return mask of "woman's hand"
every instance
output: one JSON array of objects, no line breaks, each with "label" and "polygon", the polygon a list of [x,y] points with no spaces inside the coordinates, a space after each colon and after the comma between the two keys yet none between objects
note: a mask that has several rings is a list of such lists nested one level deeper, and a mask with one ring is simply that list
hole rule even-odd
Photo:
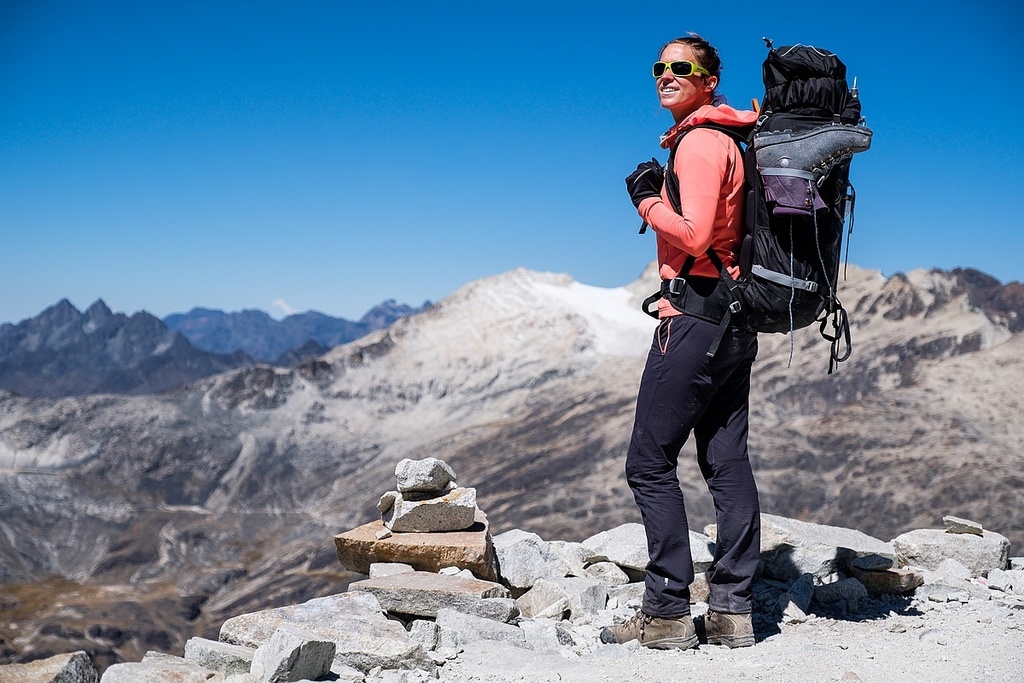
[{"label": "woman's hand", "polygon": [[640,203],[644,200],[651,197],[660,197],[662,187],[664,183],[664,169],[655,157],[651,160],[638,165],[636,170],[625,179],[627,190],[635,207],[639,208]]}]

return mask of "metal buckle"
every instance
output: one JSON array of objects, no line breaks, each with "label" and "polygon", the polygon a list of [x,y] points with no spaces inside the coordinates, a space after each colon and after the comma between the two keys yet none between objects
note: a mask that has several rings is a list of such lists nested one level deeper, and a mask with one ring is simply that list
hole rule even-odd
[{"label": "metal buckle", "polygon": [[730,313],[735,314],[740,312],[742,307],[740,301],[734,301],[729,304],[728,309]]},{"label": "metal buckle", "polygon": [[[682,293],[686,286],[686,279],[678,277],[669,281],[668,290],[669,294],[673,296],[677,296]],[[678,290],[676,287],[678,283]]]}]

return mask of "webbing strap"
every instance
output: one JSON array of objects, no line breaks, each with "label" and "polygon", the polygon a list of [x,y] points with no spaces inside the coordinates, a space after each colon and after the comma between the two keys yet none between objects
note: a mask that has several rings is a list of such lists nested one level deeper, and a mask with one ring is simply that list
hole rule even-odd
[{"label": "webbing strap", "polygon": [[795,177],[816,182],[819,178],[813,173],[799,169],[794,169],[775,167],[769,168],[759,168],[759,173],[763,176],[780,176]]},{"label": "webbing strap", "polygon": [[814,293],[819,289],[818,283],[811,281],[796,278],[774,271],[765,268],[758,264],[752,266],[751,271],[753,275],[761,278],[790,288],[803,290]]}]

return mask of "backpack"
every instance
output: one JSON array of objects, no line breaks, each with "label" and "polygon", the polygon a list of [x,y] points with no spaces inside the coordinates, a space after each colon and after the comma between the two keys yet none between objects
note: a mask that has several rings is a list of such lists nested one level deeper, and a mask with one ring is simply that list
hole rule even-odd
[{"label": "backpack", "polygon": [[[646,313],[652,300],[665,296],[677,309],[720,323],[719,333],[707,354],[712,357],[728,324],[734,320],[750,332],[789,333],[817,322],[822,336],[831,343],[829,373],[852,353],[849,320],[836,292],[844,229],[847,219],[852,234],[855,193],[848,177],[852,155],[869,149],[872,133],[863,123],[857,89],[848,87],[845,66],[835,54],[815,47],[798,45],[773,49],[771,40],[765,39],[769,52],[763,66],[765,93],[759,117],[753,126],[734,128],[707,123],[696,126],[717,129],[733,138],[743,152],[746,190],[745,235],[739,254],[739,277],[734,281],[712,248],[705,252],[720,273],[720,281],[713,291],[694,291],[685,281],[696,257],[689,257],[676,280],[669,281],[643,305]],[[679,186],[672,167],[678,140],[669,157],[665,178],[668,196],[679,214]]]}]

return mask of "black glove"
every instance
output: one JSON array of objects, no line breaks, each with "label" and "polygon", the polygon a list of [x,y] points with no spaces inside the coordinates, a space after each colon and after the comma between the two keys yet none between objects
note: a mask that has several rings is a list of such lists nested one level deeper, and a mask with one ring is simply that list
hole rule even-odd
[{"label": "black glove", "polygon": [[664,169],[655,157],[650,162],[644,162],[638,165],[636,170],[625,179],[627,190],[635,207],[639,207],[642,201],[650,197],[660,197],[661,189],[664,183]]}]

